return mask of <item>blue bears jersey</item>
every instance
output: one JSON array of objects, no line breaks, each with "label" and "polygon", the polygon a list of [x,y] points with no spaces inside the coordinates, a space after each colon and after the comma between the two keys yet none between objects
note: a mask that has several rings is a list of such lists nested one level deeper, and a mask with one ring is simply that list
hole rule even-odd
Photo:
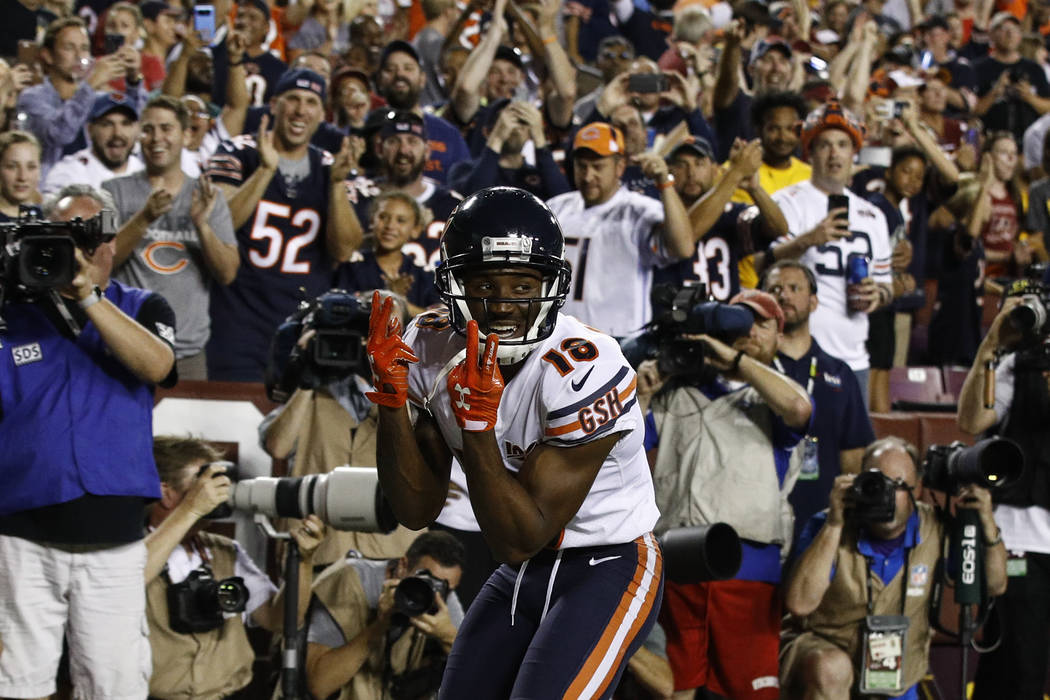
[{"label": "blue bears jersey", "polygon": [[704,284],[710,297],[721,302],[726,302],[741,290],[738,263],[751,249],[751,226],[758,212],[757,207],[730,202],[712,228],[697,244],[697,248],[691,258],[657,270],[654,274],[654,284],[673,284],[680,287],[684,281],[698,281]]},{"label": "blue bears jersey", "polygon": [[[210,380],[261,381],[272,337],[279,323],[294,311],[301,300],[314,298],[330,288],[335,265],[326,248],[326,230],[329,199],[330,157],[311,145],[308,150],[309,174],[295,181],[278,171],[270,182],[251,217],[235,232],[241,259],[236,281],[226,287],[215,285],[211,291],[212,332],[207,351]],[[223,144],[208,163],[207,173],[214,182],[240,187],[252,174],[261,162],[252,136],[243,135]]]}]

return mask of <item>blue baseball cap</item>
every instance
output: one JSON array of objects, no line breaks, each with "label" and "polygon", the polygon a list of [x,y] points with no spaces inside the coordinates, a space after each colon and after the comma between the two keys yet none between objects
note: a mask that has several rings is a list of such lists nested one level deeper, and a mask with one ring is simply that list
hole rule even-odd
[{"label": "blue baseball cap", "polygon": [[277,82],[272,95],[276,97],[285,92],[296,89],[303,89],[313,92],[318,95],[323,102],[326,98],[325,80],[321,75],[309,69],[301,68],[286,71]]},{"label": "blue baseball cap", "polygon": [[96,97],[89,117],[89,121],[94,121],[103,117],[113,111],[118,110],[122,111],[134,121],[138,121],[139,116],[135,108],[128,100],[125,94],[117,92],[115,93],[104,93],[100,94]]}]

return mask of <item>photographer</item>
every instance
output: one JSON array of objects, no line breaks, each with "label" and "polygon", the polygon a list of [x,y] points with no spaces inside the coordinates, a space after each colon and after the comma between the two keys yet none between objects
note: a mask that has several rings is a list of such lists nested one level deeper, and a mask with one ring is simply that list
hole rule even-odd
[{"label": "photographer", "polygon": [[[878,693],[917,699],[915,686],[927,671],[931,632],[928,619],[929,603],[942,550],[944,526],[929,504],[916,502],[922,496],[922,469],[915,447],[893,436],[873,442],[864,452],[861,475],[844,474],[837,477],[830,496],[830,507],[810,520],[799,539],[799,554],[785,588],[786,621],[785,644],[781,656],[781,685],[789,698],[849,698],[857,680],[863,689],[868,675],[856,659],[885,658],[883,666],[897,677]],[[984,532],[985,576],[988,593],[995,596],[1005,588],[1005,550],[998,538],[989,540],[995,530],[989,490],[969,484],[959,490],[957,506],[978,511]],[[893,506],[888,521],[862,507],[859,494],[892,494]],[[896,614],[908,619],[891,631],[874,631]],[[894,652],[885,657],[877,651],[881,649]],[[862,489],[858,478],[870,481]]]},{"label": "photographer", "polygon": [[[995,603],[1002,623],[1003,640],[998,649],[980,657],[973,698],[1041,698],[1047,674],[1046,650],[1050,644],[1050,481],[1049,440],[1046,427],[1050,408],[1050,392],[1047,380],[1050,362],[1047,352],[1045,323],[1022,335],[1013,320],[1034,305],[1043,306],[1047,297],[1040,287],[1016,283],[980,345],[959,396],[958,425],[965,432],[976,435],[987,432],[1011,439],[1021,445],[1025,460],[1024,476],[1013,486],[995,491],[995,517],[1010,555],[1007,592]],[[994,389],[988,385],[990,378],[985,368],[995,365]],[[989,390],[994,391],[994,408],[986,403]]]},{"label": "photographer", "polygon": [[[95,246],[92,251],[75,248],[76,275],[57,298],[7,299],[0,312],[7,325],[0,337],[0,473],[5,487],[0,490],[0,632],[5,648],[0,660],[0,697],[41,697],[53,693],[66,628],[73,684],[78,695],[88,697],[143,697],[150,667],[142,580],[146,551],[141,539],[145,500],[159,497],[158,479],[151,449],[153,386],[174,384],[174,315],[163,297],[109,280],[114,248],[112,241]],[[90,188],[76,186],[63,189],[45,209],[51,221],[90,220],[103,208],[108,198]],[[54,225],[48,232],[60,236],[63,228]],[[85,245],[80,235],[69,234],[78,245]]]},{"label": "photographer", "polygon": [[[260,443],[265,451],[274,458],[288,460],[288,475],[327,474],[339,466],[375,466],[376,407],[363,395],[372,388],[365,377],[371,374],[364,353],[372,290],[352,295],[360,302],[357,312],[340,330],[358,331],[359,358],[354,366],[320,377],[316,374],[319,370],[307,359],[313,356],[318,331],[313,323],[303,323],[290,360],[280,382],[291,394],[286,401],[269,413],[259,426]],[[396,558],[403,554],[417,534],[400,525],[393,533],[385,534],[331,530],[314,553],[315,565],[329,564],[343,559],[351,549],[368,558]],[[392,297],[405,320],[403,298],[381,290],[380,295]],[[345,292],[334,290],[325,296]]]},{"label": "photographer", "polygon": [[[154,669],[149,688],[151,698],[225,698],[251,682],[254,654],[244,629],[248,621],[271,631],[281,630],[283,598],[269,579],[234,540],[200,530],[206,517],[227,500],[231,486],[222,464],[214,464],[223,455],[202,440],[169,436],[156,436],[153,449],[161,482],[161,499],[152,505],[149,517],[151,531],[147,537],[146,598]],[[305,617],[313,571],[313,554],[325,533],[325,526],[317,516],[311,514],[292,533],[302,556],[299,571],[299,620]],[[241,584],[231,584],[234,593],[209,593],[198,585],[203,571],[221,587],[237,576]]]},{"label": "photographer", "polygon": [[[682,339],[703,342],[706,375],[678,377],[660,392],[666,378],[650,360],[639,367],[638,395],[644,411],[651,395],[652,422],[648,424],[647,445],[655,432],[660,442],[652,473],[660,512],[657,533],[676,527],[725,522],[738,531],[744,555],[740,569],[734,580],[684,584],[667,581],[660,621],[667,633],[667,652],[679,693],[701,687],[733,699],[776,699],[777,655],[780,627],[780,557],[792,538],[792,515],[787,500],[801,465],[789,455],[809,427],[812,405],[802,386],[771,368],[785,316],[772,295],[750,289],[730,299],[730,305],[743,305],[754,317],[748,333],[729,344],[708,335],[686,336]],[[720,306],[720,311],[739,311]]]},{"label": "photographer", "polygon": [[[457,539],[446,532],[426,532],[417,537],[403,558],[388,560],[344,559],[331,565],[321,574],[313,588],[305,666],[309,691],[317,698],[324,698],[341,689],[340,698],[368,700],[391,697],[395,700],[430,697],[440,684],[444,663],[464,614],[455,592],[465,564],[465,551]],[[417,595],[408,595],[412,587]]]}]

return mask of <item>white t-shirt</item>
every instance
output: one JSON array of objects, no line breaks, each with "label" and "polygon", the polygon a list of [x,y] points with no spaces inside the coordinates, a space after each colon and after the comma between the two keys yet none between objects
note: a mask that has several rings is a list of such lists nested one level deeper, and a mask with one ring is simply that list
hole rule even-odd
[{"label": "white t-shirt", "polygon": [[[517,375],[506,385],[500,403],[494,434],[507,470],[518,472],[532,449],[541,444],[568,448],[614,434],[621,435],[601,467],[580,508],[566,526],[556,545],[560,548],[627,543],[652,530],[659,516],[650,471],[643,448],[644,422],[635,396],[636,376],[612,338],[589,328],[574,318],[559,313],[554,332],[528,355]],[[410,368],[409,399],[430,411],[453,455],[462,453],[462,433],[453,414],[446,384],[447,374],[463,356],[465,340],[451,329],[446,314],[430,311],[417,317],[407,328],[403,338],[420,360]]]},{"label": "white t-shirt", "polygon": [[42,194],[53,194],[70,184],[87,185],[99,189],[104,181],[138,172],[144,168],[141,158],[133,152],[129,157],[124,169],[118,172],[110,169],[99,160],[92,149],[88,147],[62,158],[50,169],[41,187]]},{"label": "white t-shirt", "polygon": [[[869,358],[865,345],[868,334],[868,315],[862,312],[850,312],[847,307],[846,272],[848,255],[858,252],[869,257],[869,275],[878,283],[892,284],[891,252],[887,222],[881,210],[848,190],[844,190],[849,199],[849,227],[852,235],[848,238],[807,249],[798,259],[815,273],[818,285],[818,307],[810,318],[810,331],[827,353],[844,361],[855,371],[869,369]],[[773,200],[778,204],[788,224],[788,234],[777,242],[782,243],[808,232],[827,216],[828,196],[807,180],[782,189],[772,195]]]},{"label": "white t-shirt", "polygon": [[586,208],[581,194],[575,191],[556,196],[547,202],[560,224],[566,239],[565,256],[573,268],[569,297],[563,309],[564,313],[613,336],[622,337],[636,331],[651,320],[650,294],[654,267],[661,267],[677,260],[666,251],[661,236],[665,213],[660,201],[621,187],[607,202]]},{"label": "white t-shirt", "polygon": [[[1002,538],[1007,549],[1011,551],[1050,553],[1050,510],[1039,506],[1020,507],[1000,504],[995,507],[995,519],[1002,532]],[[995,411],[998,424],[1006,418],[1013,400],[1014,388],[1014,370],[1016,362],[1016,353],[1010,353],[1003,358],[996,370],[995,383]]]}]

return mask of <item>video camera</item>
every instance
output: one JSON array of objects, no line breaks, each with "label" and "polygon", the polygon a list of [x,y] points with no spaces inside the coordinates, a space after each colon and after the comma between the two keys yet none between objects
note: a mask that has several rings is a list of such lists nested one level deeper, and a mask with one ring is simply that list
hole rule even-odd
[{"label": "video camera", "polygon": [[703,283],[687,282],[678,289],[673,285],[659,285],[652,290],[651,299],[656,317],[643,332],[624,341],[623,352],[632,366],[637,367],[643,360],[656,358],[660,374],[667,376],[698,376],[704,367],[704,344],[685,335],[707,334],[729,343],[749,332],[754,320],[753,314],[745,308],[709,300]]},{"label": "video camera", "polygon": [[17,221],[0,223],[0,308],[8,298],[26,301],[32,301],[37,295],[69,284],[76,275],[78,267],[74,252],[78,247],[90,256],[102,244],[113,240],[117,229],[115,212],[104,210],[86,221],[78,217],[70,221],[54,222],[41,219],[40,208],[22,205]]},{"label": "video camera", "polygon": [[[279,326],[271,344],[270,357],[266,373],[266,386],[268,397],[277,402],[287,401],[297,388],[314,389],[357,373],[368,377],[368,363],[364,348],[367,339],[371,306],[370,298],[340,289],[331,289],[310,302],[306,301]],[[298,344],[298,340],[307,329],[316,332],[303,349]]]},{"label": "video camera", "polygon": [[994,437],[981,440],[971,447],[957,441],[947,445],[933,445],[928,448],[925,456],[923,482],[927,487],[947,493],[955,493],[961,485],[974,484],[989,489],[1004,487],[1016,481],[1021,477],[1024,466],[1023,450],[1014,442],[1003,438]]},{"label": "video camera", "polygon": [[219,580],[215,579],[209,566],[205,565],[190,572],[186,579],[176,584],[169,584],[167,591],[170,627],[177,633],[190,634],[209,631],[221,627],[229,615],[240,613],[246,609],[249,593],[243,579],[237,576]]},{"label": "video camera", "polygon": [[1021,297],[1021,303],[1009,311],[1008,319],[1011,326],[1023,336],[1022,344],[1027,345],[1046,339],[1050,334],[1050,287],[1038,281],[1030,279],[1020,279],[1014,281],[1007,289],[1005,297]]}]

